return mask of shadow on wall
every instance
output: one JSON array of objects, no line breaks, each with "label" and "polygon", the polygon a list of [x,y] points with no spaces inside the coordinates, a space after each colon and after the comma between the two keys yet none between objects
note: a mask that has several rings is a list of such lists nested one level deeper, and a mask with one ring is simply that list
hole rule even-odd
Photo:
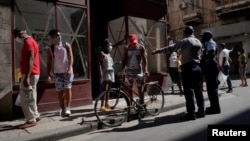
[{"label": "shadow on wall", "polygon": [[1,114],[0,118],[0,122],[2,120],[9,120],[13,118],[12,108],[13,102],[12,103],[12,98],[13,92],[12,94],[12,89],[10,89],[7,87],[5,88],[0,90],[0,116]]}]

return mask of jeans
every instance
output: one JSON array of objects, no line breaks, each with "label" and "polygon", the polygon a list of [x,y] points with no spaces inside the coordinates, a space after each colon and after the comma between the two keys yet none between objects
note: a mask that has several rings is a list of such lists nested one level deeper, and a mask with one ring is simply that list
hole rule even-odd
[{"label": "jeans", "polygon": [[224,68],[224,69],[223,73],[227,76],[227,80],[228,90],[232,90],[232,84],[230,74],[229,76],[230,66],[229,65],[225,65]]}]

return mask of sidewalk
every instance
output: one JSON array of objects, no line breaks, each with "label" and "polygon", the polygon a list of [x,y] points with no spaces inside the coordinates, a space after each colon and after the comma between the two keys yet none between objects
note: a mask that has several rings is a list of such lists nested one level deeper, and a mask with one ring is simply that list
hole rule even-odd
[{"label": "sidewalk", "polygon": [[[61,117],[57,115],[57,111],[53,111],[49,112],[41,113],[42,120],[37,123],[37,126],[25,129],[17,129],[18,125],[23,124],[25,120],[21,119],[16,120],[0,122],[0,141],[11,141],[15,140],[22,141],[50,141],[68,137],[71,136],[82,134],[98,129],[98,123],[95,116],[93,109],[94,105],[94,101],[93,104],[76,108],[72,108],[72,115],[69,117]],[[170,92],[165,94],[165,104],[163,112],[164,112],[185,106],[185,100],[184,95],[180,96],[178,92],[172,94]],[[233,85],[238,87],[239,80],[233,80]],[[219,95],[225,93],[225,90],[219,90]],[[206,91],[204,91],[204,96],[206,100],[208,100]]]}]

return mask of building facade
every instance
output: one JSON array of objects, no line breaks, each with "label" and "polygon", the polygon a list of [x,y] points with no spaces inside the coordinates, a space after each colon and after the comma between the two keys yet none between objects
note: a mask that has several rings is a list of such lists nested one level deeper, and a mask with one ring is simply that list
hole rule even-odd
[{"label": "building facade", "polygon": [[[51,29],[56,28],[61,30],[63,40],[68,42],[72,45],[74,58],[73,68],[75,77],[73,82],[72,91],[73,95],[72,102],[72,107],[84,105],[92,103],[93,99],[101,92],[97,60],[97,55],[99,51],[100,43],[106,38],[110,38],[114,46],[112,54],[117,62],[121,61],[122,57],[123,47],[127,44],[126,36],[131,33],[135,33],[139,36],[140,42],[147,48],[151,73],[158,73],[163,71],[166,67],[164,56],[151,56],[150,51],[157,47],[165,46],[166,42],[166,22],[165,18],[166,10],[166,0],[154,0],[150,1],[146,0],[78,0],[1,0],[0,3],[0,60],[0,78],[0,109],[1,119],[10,119],[10,117],[20,116],[22,113],[21,108],[14,104],[19,91],[19,82],[20,74],[19,61],[21,45],[15,42],[12,32],[14,28],[24,29],[39,43],[41,71],[40,79],[38,83],[38,107],[40,112],[55,110],[59,109],[57,94],[54,87],[54,83],[46,83],[46,49],[50,46],[51,42],[47,32]],[[115,70],[119,71],[120,66],[116,66]]]},{"label": "building facade", "polygon": [[[240,48],[244,48],[245,52],[248,57],[248,61],[249,63],[250,51],[250,38],[249,34],[250,30],[250,22],[249,24],[250,16],[250,0],[167,0],[167,8],[168,34],[168,38],[174,41],[177,41],[183,38],[183,34],[182,32],[185,25],[190,25],[194,26],[195,30],[195,35],[199,38],[200,33],[206,30],[210,30],[213,32],[214,40],[219,44],[223,42],[227,44],[227,48],[232,49],[233,47],[233,52],[229,55],[232,59],[231,68],[230,72],[233,74],[238,74],[237,59],[238,56],[237,51]],[[248,65],[247,73],[250,73],[250,66]]]}]

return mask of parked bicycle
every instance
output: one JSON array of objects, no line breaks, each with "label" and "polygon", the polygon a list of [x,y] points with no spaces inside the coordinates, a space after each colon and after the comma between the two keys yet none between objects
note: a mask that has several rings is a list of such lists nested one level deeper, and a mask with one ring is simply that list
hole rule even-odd
[{"label": "parked bicycle", "polygon": [[[118,75],[117,84],[117,88],[112,88],[109,90],[103,92],[99,95],[95,101],[94,109],[96,117],[97,117],[98,121],[107,126],[112,127],[121,125],[122,123],[130,121],[130,117],[133,113],[133,115],[137,115],[138,119],[140,119],[146,116],[146,114],[153,116],[158,115],[162,110],[164,106],[164,95],[163,91],[161,87],[158,83],[158,81],[148,82],[144,83],[143,86],[142,94],[139,94],[134,90],[130,88],[125,80],[126,74],[122,73],[123,74]],[[108,96],[108,99],[109,107],[104,110],[101,109],[101,105],[104,99],[105,94],[109,95]],[[132,96],[131,94],[130,92],[132,92]]]}]

